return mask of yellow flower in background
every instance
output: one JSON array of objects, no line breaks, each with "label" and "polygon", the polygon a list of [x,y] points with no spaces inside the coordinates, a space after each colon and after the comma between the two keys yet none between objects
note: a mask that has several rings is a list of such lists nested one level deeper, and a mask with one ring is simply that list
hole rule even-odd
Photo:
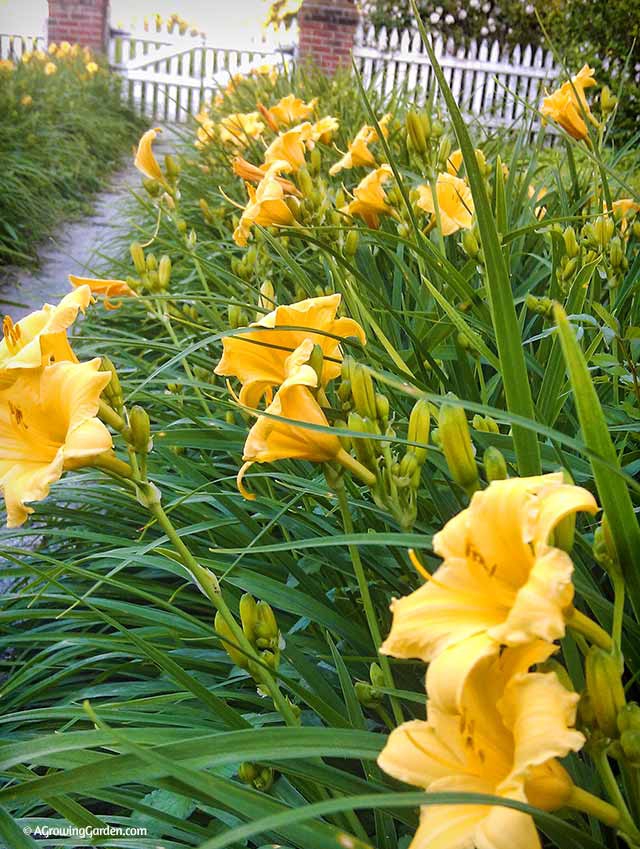
[{"label": "yellow flower in background", "polygon": [[75,321],[79,311],[84,311],[91,301],[91,293],[89,288],[84,286],[66,295],[57,306],[46,304],[39,310],[33,312],[15,324],[9,316],[5,316],[3,324],[3,338],[0,342],[0,389],[10,385],[23,370],[38,369],[52,361],[77,361],[67,339],[67,330]]},{"label": "yellow flower in background", "polygon": [[58,52],[58,47],[56,43],[52,42],[48,47],[48,51],[50,55],[54,55]]},{"label": "yellow flower in background", "polygon": [[374,128],[367,125],[360,129],[353,141],[349,143],[347,151],[340,160],[329,169],[329,175],[334,176],[343,170],[350,169],[357,167],[374,167],[376,164],[376,159],[369,149],[369,145],[376,141],[378,137]]},{"label": "yellow flower in background", "polygon": [[28,107],[32,105],[33,101],[32,96],[27,94],[22,97],[20,102],[22,106]]},{"label": "yellow flower in background", "polygon": [[569,81],[563,83],[559,89],[544,98],[541,110],[542,117],[549,117],[558,124],[572,137],[579,140],[586,138],[588,133],[585,117],[595,126],[599,124],[591,112],[585,96],[585,89],[596,85],[593,69],[586,65]]},{"label": "yellow flower in background", "polygon": [[93,61],[91,61],[87,63],[85,67],[87,71],[90,75],[94,75],[99,69],[99,68],[98,64]]},{"label": "yellow flower in background", "polygon": [[269,108],[270,114],[278,125],[288,125],[309,119],[313,114],[317,104],[317,97],[307,104],[292,93],[282,98],[276,105]]},{"label": "yellow flower in background", "polygon": [[265,127],[264,123],[260,119],[260,113],[256,111],[249,113],[234,113],[221,120],[219,124],[219,137],[222,144],[229,146],[242,148],[246,147],[251,139],[256,139],[260,137],[264,131]]},{"label": "yellow flower in background", "polygon": [[140,139],[137,150],[135,155],[134,164],[147,178],[162,181],[164,181],[164,176],[153,152],[153,144],[161,130],[160,128],[154,128],[145,132]]},{"label": "yellow flower in background", "polygon": [[[339,438],[333,434],[309,429],[304,424],[330,426],[312,391],[318,387],[318,377],[314,369],[307,364],[315,345],[312,339],[306,339],[285,359],[284,380],[265,412],[270,415],[260,415],[251,429],[244,444],[243,463],[237,477],[237,486],[242,495],[250,500],[254,498],[243,486],[243,478],[250,466],[256,463],[272,462],[283,459],[301,459],[316,462],[324,462],[335,459],[343,450]],[[301,424],[280,421],[269,416],[276,416],[292,420]]]},{"label": "yellow flower in background", "polygon": [[[254,165],[242,157],[237,155],[232,162],[232,169],[235,174],[248,182],[259,183],[264,177],[269,169],[267,165],[259,166]],[[292,182],[280,176],[276,175],[275,179],[282,185],[285,193],[296,196],[301,196],[300,192]]]},{"label": "yellow flower in background", "polygon": [[[548,191],[546,187],[542,187],[541,189],[537,190],[531,183],[528,187],[528,196],[530,200],[539,201],[547,195]],[[534,214],[537,219],[540,220],[546,215],[546,207],[537,204],[534,208]]]},{"label": "yellow flower in background", "polygon": [[285,226],[293,224],[295,220],[292,212],[285,199],[285,191],[282,184],[279,180],[280,172],[290,166],[285,162],[275,162],[267,171],[264,177],[255,189],[248,183],[246,184],[249,200],[242,213],[241,219],[233,234],[233,238],[237,245],[243,247],[247,245],[248,237],[254,224],[266,227],[274,225]]},{"label": "yellow flower in background", "polygon": [[[626,234],[631,217],[632,218],[640,212],[640,204],[630,198],[622,198],[612,202],[612,209],[614,218],[620,222],[620,231],[623,236]],[[606,213],[607,209],[606,204],[603,204],[603,209]]]},{"label": "yellow flower in background", "polygon": [[270,164],[280,161],[288,162],[294,172],[298,170],[305,164],[305,157],[306,151],[305,142],[309,137],[311,125],[307,123],[280,134],[269,146],[265,152],[264,157],[265,164]]},{"label": "yellow flower in background", "polygon": [[23,64],[28,64],[31,60],[33,57],[33,53],[30,51],[26,51],[21,55],[20,59]]},{"label": "yellow flower in background", "polygon": [[57,67],[55,63],[51,62],[47,62],[44,68],[45,75],[50,76],[57,72]]},{"label": "yellow flower in background", "polygon": [[75,275],[69,275],[69,281],[73,287],[88,287],[93,294],[99,296],[103,296],[104,300],[103,304],[106,309],[111,310],[119,308],[121,304],[114,305],[110,302],[110,298],[115,297],[136,297],[137,293],[131,288],[127,282],[116,279],[99,279],[79,277]]},{"label": "yellow flower in background", "polygon": [[77,52],[78,45],[73,45],[73,48],[71,44],[67,41],[62,41],[59,46],[59,54],[64,55],[71,53],[74,47],[76,54]]},{"label": "yellow flower in background", "polygon": [[[449,173],[443,173],[438,176],[436,183],[436,191],[443,236],[451,235],[461,229],[471,229],[474,209],[473,200],[470,189],[465,181]],[[419,197],[417,201],[417,206],[424,211],[431,214],[435,214],[435,209],[431,187],[426,185],[418,186]]]},{"label": "yellow flower in background", "polygon": [[0,71],[4,72],[5,71],[10,72],[15,70],[15,66],[12,60],[6,59],[0,59]]},{"label": "yellow flower in background", "polygon": [[8,528],[22,525],[33,510],[27,503],[42,500],[47,496],[51,484],[58,480],[65,469],[77,468],[113,447],[108,429],[96,418],[101,393],[110,379],[110,373],[99,371],[101,362],[99,358],[86,363],[59,362],[41,369],[25,369],[11,386],[0,391],[0,483],[6,506]]},{"label": "yellow flower in background", "polygon": [[252,330],[223,338],[223,355],[214,372],[218,375],[238,378],[243,385],[239,397],[240,403],[255,408],[271,388],[285,382],[288,357],[305,341],[310,340],[321,348],[324,358],[321,385],[325,385],[340,374],[342,355],[340,347],[343,339],[355,337],[364,345],[367,339],[362,328],[355,320],[345,317],[336,317],[341,303],[341,294],[335,294],[308,299],[289,305],[281,305],[250,326]]},{"label": "yellow flower in background", "polygon": [[377,229],[380,225],[380,215],[393,215],[393,210],[389,203],[383,187],[384,183],[393,176],[393,172],[389,164],[384,164],[365,177],[353,191],[354,199],[343,209],[347,214],[360,216],[371,229]]},{"label": "yellow flower in background", "polygon": [[444,561],[428,582],[411,594],[392,602],[393,621],[390,633],[380,651],[393,656],[431,661],[447,648],[478,637],[468,648],[471,652],[498,651],[501,645],[518,645],[537,639],[551,641],[561,638],[565,631],[565,616],[573,601],[573,562],[566,552],[553,546],[550,535],[559,522],[581,510],[594,513],[598,510],[594,497],[584,488],[564,483],[562,473],[495,481],[485,490],[474,494],[469,506],[452,519],[433,538],[433,549]]},{"label": "yellow flower in background", "polygon": [[334,135],[339,130],[339,123],[338,119],[332,116],[324,116],[311,126],[310,137],[313,142],[318,142],[326,145],[330,143]]},{"label": "yellow flower in background", "polygon": [[[447,172],[454,176],[458,176],[464,162],[462,152],[460,149],[455,149],[449,156],[447,160]],[[479,149],[475,149],[475,154],[478,165],[482,173],[486,173],[487,167],[486,159],[483,152]]]},{"label": "yellow flower in background", "polygon": [[[554,673],[528,673],[529,667],[546,659],[555,647],[540,641],[532,645],[504,650],[502,655],[481,661],[468,672],[459,711],[443,711],[430,699],[427,705],[427,721],[409,721],[392,732],[378,760],[379,766],[392,777],[432,792],[461,792],[485,794],[519,801],[552,810],[562,807],[571,798],[573,783],[557,759],[581,748],[586,739],[574,728],[578,695],[565,689]],[[476,846],[485,849],[540,849],[541,843],[532,816],[506,807],[466,803],[458,805],[426,805],[421,808],[420,822],[410,849],[471,849]]]}]

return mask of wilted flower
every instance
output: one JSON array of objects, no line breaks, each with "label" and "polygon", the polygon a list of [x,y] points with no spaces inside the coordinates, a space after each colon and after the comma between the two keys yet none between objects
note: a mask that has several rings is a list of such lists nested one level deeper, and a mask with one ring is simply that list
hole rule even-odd
[{"label": "wilted flower", "polygon": [[540,113],[545,117],[549,117],[562,127],[569,134],[578,140],[586,138],[588,134],[585,117],[597,127],[597,122],[591,112],[585,96],[585,89],[596,85],[593,70],[586,63],[572,80],[566,82],[556,91],[544,98]]},{"label": "wilted flower", "polygon": [[[472,225],[472,221],[474,209],[473,200],[470,189],[465,181],[449,173],[443,173],[438,176],[436,183],[436,192],[443,236],[451,235],[461,229],[469,229]],[[416,205],[424,211],[431,214],[435,214],[435,209],[431,187],[426,185],[418,186],[419,198]]]},{"label": "wilted flower", "polygon": [[111,377],[110,373],[100,371],[101,360],[97,358],[87,363],[58,362],[40,369],[24,369],[12,385],[0,391],[0,482],[6,505],[8,527],[16,527],[22,524],[34,510],[26,503],[43,500],[47,496],[51,484],[58,480],[65,469],[78,468],[112,447],[112,439],[105,425],[96,418],[101,393]]}]

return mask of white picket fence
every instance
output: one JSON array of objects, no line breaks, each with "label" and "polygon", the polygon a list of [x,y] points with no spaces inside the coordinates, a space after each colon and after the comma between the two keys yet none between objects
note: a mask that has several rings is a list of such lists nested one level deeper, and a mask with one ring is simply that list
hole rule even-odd
[{"label": "white picket fence", "polygon": [[9,59],[15,62],[19,60],[23,53],[30,52],[39,49],[46,49],[46,39],[41,35],[0,34],[0,59]]},{"label": "white picket fence", "polygon": [[111,67],[123,77],[123,96],[137,111],[156,120],[170,122],[183,122],[193,115],[237,74],[247,74],[252,68],[262,65],[282,65],[293,55],[293,48],[283,48],[274,43],[260,41],[232,48],[223,47],[207,42],[203,35],[182,35],[170,33],[165,30],[154,32],[140,32],[112,29],[109,42],[109,59]]},{"label": "white picket fence", "polygon": [[[467,48],[455,46],[454,42],[437,37],[433,42],[434,50],[458,104],[467,116],[479,118],[483,127],[491,128],[520,125],[525,111],[533,129],[538,129],[539,123],[536,113],[546,86],[559,75],[552,53],[538,48],[516,46],[513,50],[501,48],[498,42],[472,41]],[[432,67],[418,31],[366,28],[359,26],[353,53],[365,86],[373,88],[385,98],[404,97],[417,105],[423,106],[435,84]]]}]

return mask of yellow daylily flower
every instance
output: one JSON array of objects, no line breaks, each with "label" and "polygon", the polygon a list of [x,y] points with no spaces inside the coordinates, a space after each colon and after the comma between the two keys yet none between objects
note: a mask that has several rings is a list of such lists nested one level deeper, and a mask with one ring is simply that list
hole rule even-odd
[{"label": "yellow daylily flower", "polygon": [[[436,191],[443,236],[451,235],[461,229],[471,229],[474,207],[470,188],[465,181],[449,173],[443,173],[438,176],[436,183]],[[426,185],[418,186],[419,197],[417,201],[417,206],[427,213],[435,214],[435,210],[431,187]]]},{"label": "yellow daylily flower", "polygon": [[392,602],[393,622],[390,634],[381,649],[384,653],[403,658],[415,657],[430,662],[447,648],[483,634],[497,651],[501,645],[518,645],[540,638],[550,642],[563,637],[565,630],[565,615],[573,601],[573,562],[566,552],[553,546],[551,537],[553,529],[562,519],[583,510],[594,514],[598,509],[594,497],[584,488],[564,483],[562,473],[495,481],[485,490],[474,494],[469,506],[452,519],[433,538],[433,550],[445,560],[428,582],[411,594]]},{"label": "yellow daylily flower", "polygon": [[110,378],[110,373],[100,371],[101,360],[97,358],[86,363],[59,362],[41,369],[24,369],[12,385],[0,391],[0,483],[6,506],[8,528],[22,525],[33,510],[26,502],[41,501],[47,496],[51,484],[58,480],[65,469],[77,468],[112,447],[112,440],[108,430],[96,417],[101,393]]},{"label": "yellow daylily flower", "polygon": [[334,135],[339,128],[339,123],[338,119],[332,116],[324,116],[312,125],[310,134],[312,142],[318,142],[326,145],[330,143]]},{"label": "yellow daylily flower", "polygon": [[541,110],[542,117],[549,117],[564,129],[572,137],[579,140],[586,138],[588,133],[585,117],[595,126],[599,124],[591,112],[585,96],[585,89],[596,85],[593,69],[586,65],[569,81],[563,83],[559,89],[544,98]]},{"label": "yellow daylily flower", "polygon": [[[464,162],[462,152],[460,149],[455,149],[449,156],[447,160],[447,172],[454,176],[458,176]],[[486,159],[483,152],[479,149],[475,149],[475,154],[478,165],[482,173],[485,173],[487,169]]]},{"label": "yellow daylily flower", "polygon": [[[232,169],[235,174],[247,182],[259,183],[265,176],[268,170],[268,165],[256,166],[249,162],[241,156],[236,156],[232,162]],[[301,197],[301,193],[293,183],[285,178],[276,175],[275,179],[280,183],[287,194]]]},{"label": "yellow daylily flower", "polygon": [[28,107],[32,105],[33,101],[32,96],[27,94],[22,97],[20,102],[22,106]]},{"label": "yellow daylily flower", "polygon": [[147,178],[160,181],[164,181],[164,176],[153,152],[152,146],[157,136],[161,132],[161,128],[154,128],[145,132],[140,139],[134,161],[134,166],[143,173]]},{"label": "yellow daylily flower", "polygon": [[234,113],[221,120],[219,124],[219,137],[222,144],[228,146],[239,148],[243,148],[247,146],[250,139],[255,139],[260,137],[264,131],[265,127],[264,123],[260,119],[260,115],[258,111],[247,113]]},{"label": "yellow daylily flower", "polygon": [[349,143],[347,151],[338,162],[334,163],[329,170],[329,174],[333,176],[337,175],[340,171],[351,169],[357,167],[375,167],[376,163],[375,157],[369,149],[369,145],[376,141],[378,137],[376,130],[369,125],[365,125],[359,131],[351,143]]},{"label": "yellow daylily flower", "polygon": [[[528,196],[530,200],[534,200],[536,202],[541,200],[548,192],[547,188],[543,187],[538,190],[531,184],[528,187]],[[537,219],[540,220],[546,215],[546,207],[541,205],[536,205],[534,208],[534,214]]]},{"label": "yellow daylily flower", "polygon": [[[622,198],[612,202],[612,211],[615,219],[620,222],[620,232],[623,237],[626,234],[629,226],[630,220],[640,212],[640,204],[630,198]],[[602,211],[607,212],[607,206],[604,202]]]},{"label": "yellow daylily flower", "polygon": [[0,71],[4,72],[5,71],[10,72],[15,70],[15,66],[13,61],[9,59],[0,59]]},{"label": "yellow daylily flower", "polygon": [[[237,477],[237,487],[244,497],[251,500],[255,498],[243,485],[243,478],[249,468],[255,463],[273,462],[282,459],[299,459],[321,462],[333,460],[343,451],[340,441],[334,434],[308,429],[305,424],[329,426],[327,419],[312,391],[318,386],[318,377],[314,369],[307,363],[315,345],[312,339],[305,339],[285,361],[285,378],[265,412],[270,415],[260,415],[251,429],[244,444],[243,463]],[[293,420],[301,424],[280,421],[268,416],[276,416]]]},{"label": "yellow daylily flower", "polygon": [[45,75],[49,76],[55,74],[57,71],[57,67],[55,63],[51,62],[47,62],[44,67],[44,71]]},{"label": "yellow daylily flower", "polygon": [[52,42],[48,47],[48,51],[51,55],[55,55],[58,51],[58,47],[56,43]]},{"label": "yellow daylily flower", "polygon": [[280,161],[285,161],[291,166],[291,170],[298,171],[305,163],[305,142],[309,137],[311,125],[307,123],[280,134],[268,147],[264,155],[264,162],[268,165]]},{"label": "yellow daylily flower", "polygon": [[77,361],[67,339],[67,330],[74,322],[80,310],[84,311],[91,301],[91,293],[89,287],[84,286],[66,295],[57,306],[46,304],[40,309],[30,314],[15,324],[8,315],[3,320],[3,338],[0,342],[0,388],[6,388],[24,370],[37,369],[53,361]]},{"label": "yellow daylily flower", "polygon": [[89,61],[86,65],[85,67],[87,71],[90,75],[93,75],[98,72],[99,68],[98,64],[97,63],[93,61]]},{"label": "yellow daylily flower", "polygon": [[116,279],[99,279],[79,277],[75,275],[69,275],[69,280],[73,287],[83,287],[87,286],[94,295],[103,296],[104,300],[103,304],[106,309],[111,310],[118,309],[122,304],[112,304],[109,298],[116,297],[136,297],[137,293],[124,281]]},{"label": "yellow daylily flower", "polygon": [[285,200],[285,191],[282,184],[279,180],[279,172],[288,168],[288,162],[275,162],[268,170],[256,189],[246,182],[249,201],[243,211],[240,221],[233,234],[233,238],[237,245],[242,247],[246,246],[251,229],[255,225],[266,227],[274,225],[279,226],[285,226],[293,224],[295,220],[292,212]]},{"label": "yellow daylily flower", "polygon": [[317,102],[317,97],[307,104],[292,93],[282,98],[276,105],[268,108],[271,115],[279,125],[289,125],[301,121],[305,121],[313,115]]},{"label": "yellow daylily flower", "polygon": [[251,325],[251,331],[223,338],[223,355],[215,370],[215,374],[238,378],[243,385],[239,398],[241,404],[256,408],[263,397],[271,388],[285,382],[288,357],[308,338],[322,349],[324,359],[321,382],[323,386],[339,375],[342,361],[341,340],[350,337],[357,337],[363,345],[366,341],[364,331],[355,320],[345,317],[336,318],[341,302],[341,294],[335,294],[308,299],[289,305],[282,305]]},{"label": "yellow daylily flower", "polygon": [[361,216],[369,228],[376,229],[380,226],[380,215],[393,215],[393,210],[389,203],[383,187],[384,183],[393,176],[393,172],[389,164],[384,164],[365,177],[353,191],[354,199],[343,209],[347,214]]},{"label": "yellow daylily flower", "polygon": [[[427,706],[427,721],[409,721],[392,732],[378,760],[379,766],[393,777],[431,792],[465,792],[486,794],[519,801],[554,810],[568,803],[574,784],[557,759],[581,748],[586,739],[574,728],[578,695],[565,689],[554,673],[531,673],[526,670],[533,664],[543,661],[555,649],[550,644],[539,641],[532,645],[505,650],[500,656],[484,659],[469,670],[459,711],[443,711],[429,699]],[[422,806],[418,829],[409,849],[515,849],[540,849],[541,844],[531,815],[499,806],[463,804]]]}]

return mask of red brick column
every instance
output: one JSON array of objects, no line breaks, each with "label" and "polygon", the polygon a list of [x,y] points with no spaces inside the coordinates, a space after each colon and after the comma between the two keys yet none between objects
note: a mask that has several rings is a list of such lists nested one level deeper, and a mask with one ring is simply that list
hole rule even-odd
[{"label": "red brick column", "polygon": [[299,55],[302,62],[311,62],[330,75],[340,66],[349,66],[351,61],[351,51],[359,16],[353,0],[304,0],[298,16],[299,30]]},{"label": "red brick column", "polygon": [[48,41],[58,43],[65,41],[85,45],[98,52],[105,52],[107,47],[109,20],[109,0],[48,0],[49,14],[47,25]]}]

